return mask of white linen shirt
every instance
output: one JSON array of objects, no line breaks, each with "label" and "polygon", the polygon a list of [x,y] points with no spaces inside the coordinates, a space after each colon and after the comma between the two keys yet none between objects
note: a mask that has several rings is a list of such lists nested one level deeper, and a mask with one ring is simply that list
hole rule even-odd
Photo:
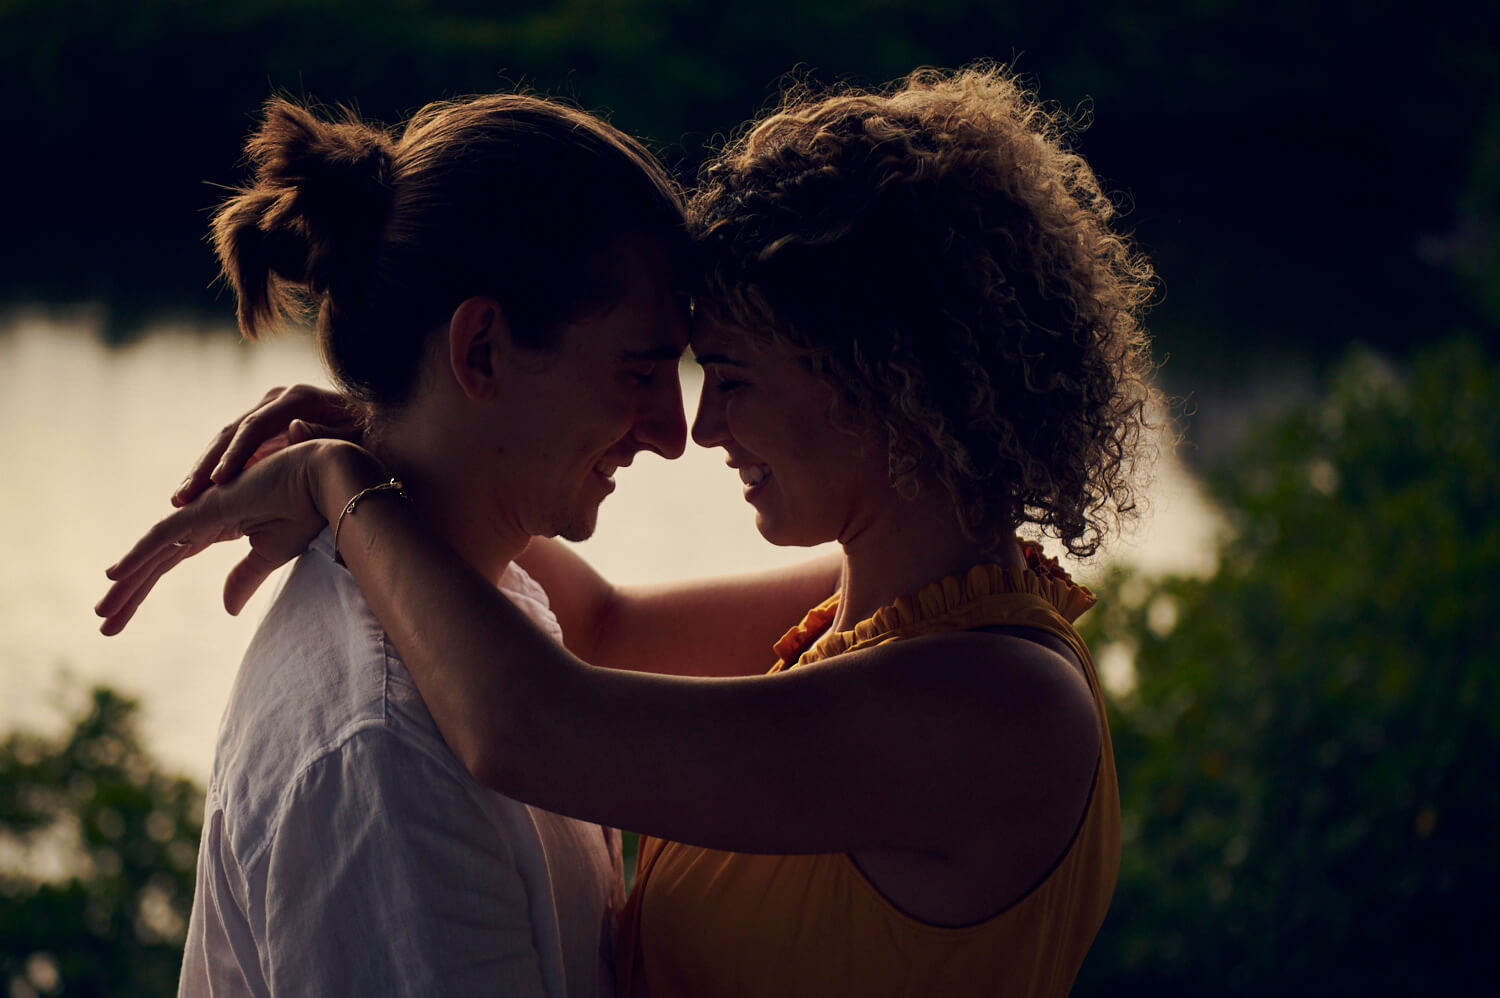
[{"label": "white linen shirt", "polygon": [[[446,746],[403,664],[349,573],[337,561],[326,530],[292,569],[245,655],[222,721],[210,783],[179,992],[185,998],[228,995],[500,995],[596,998],[613,994],[612,929],[622,890],[617,833],[525,805],[477,785]],[[562,638],[543,589],[514,565],[501,581],[501,590],[556,639]]]}]

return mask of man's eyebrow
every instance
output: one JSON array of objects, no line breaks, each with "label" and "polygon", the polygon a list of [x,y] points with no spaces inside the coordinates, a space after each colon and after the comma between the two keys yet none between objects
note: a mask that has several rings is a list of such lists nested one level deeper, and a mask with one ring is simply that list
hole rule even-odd
[{"label": "man's eyebrow", "polygon": [[694,352],[695,359],[700,366],[706,366],[710,364],[726,365],[740,367],[747,367],[744,362],[724,354],[715,354],[709,353],[701,354]]},{"label": "man's eyebrow", "polygon": [[663,344],[659,346],[640,351],[628,350],[621,351],[621,357],[628,361],[651,361],[674,360],[680,358],[683,352],[683,348],[672,344]]}]

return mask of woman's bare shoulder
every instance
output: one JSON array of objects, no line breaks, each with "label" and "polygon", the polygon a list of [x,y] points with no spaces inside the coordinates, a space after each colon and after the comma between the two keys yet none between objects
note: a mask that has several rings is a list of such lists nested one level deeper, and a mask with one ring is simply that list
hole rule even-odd
[{"label": "woman's bare shoulder", "polygon": [[865,666],[871,695],[905,701],[915,713],[944,730],[933,738],[947,744],[950,757],[967,759],[966,781],[982,781],[1005,790],[995,802],[1000,811],[1013,814],[1012,807],[1030,798],[1055,798],[1061,785],[1077,784],[1082,790],[1091,782],[1103,735],[1096,701],[1083,665],[1068,644],[1050,633],[1023,627],[945,633],[895,641],[870,650]]}]

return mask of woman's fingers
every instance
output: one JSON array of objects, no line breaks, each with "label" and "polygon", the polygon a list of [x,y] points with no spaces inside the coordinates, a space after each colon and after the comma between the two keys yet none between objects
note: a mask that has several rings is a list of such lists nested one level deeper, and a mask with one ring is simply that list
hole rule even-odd
[{"label": "woman's fingers", "polygon": [[101,630],[107,634],[119,633],[162,575],[183,561],[217,542],[240,536],[239,528],[225,524],[218,494],[211,492],[195,502],[164,517],[148,530],[119,561],[106,570],[106,575],[113,583],[94,611],[105,620]]},{"label": "woman's fingers", "polygon": [[223,598],[225,609],[232,615],[237,615],[266,579],[286,562],[269,559],[253,548],[246,556],[232,568],[226,579]]},{"label": "woman's fingers", "polygon": [[240,419],[219,431],[196,461],[187,476],[173,493],[170,500],[174,506],[182,507],[189,503],[212,484],[211,472],[237,432]]},{"label": "woman's fingers", "polygon": [[239,422],[237,430],[209,476],[214,483],[223,484],[241,471],[262,446],[284,432],[291,417],[285,412],[290,391],[286,390],[278,398],[262,402],[261,406],[247,414]]},{"label": "woman's fingers", "polygon": [[[358,414],[341,395],[323,388],[300,384],[295,386],[273,388],[254,406],[227,425],[216,434],[172,496],[173,506],[184,507],[210,486],[228,482],[252,464],[291,444],[319,436],[355,440],[359,434]],[[291,434],[293,426],[300,423],[295,435]]]},{"label": "woman's fingers", "polygon": [[245,461],[239,471],[246,470],[258,462],[295,442],[291,435],[291,429],[289,426],[286,430],[271,437],[260,444],[254,452]]},{"label": "woman's fingers", "polygon": [[164,517],[150,528],[120,560],[106,570],[106,576],[114,583],[95,609],[101,617],[116,618],[127,604],[143,599],[160,575],[186,558],[198,553],[217,541],[234,537],[238,533],[224,528],[214,502],[204,499]]},{"label": "woman's fingers", "polygon": [[290,426],[296,420],[324,420],[333,431],[324,435],[346,437],[357,428],[357,422],[342,396],[324,389],[300,384],[284,389],[274,390],[254,409],[240,420],[238,428],[210,475],[213,482],[222,484],[235,476],[252,462],[266,456],[280,447],[265,448],[287,434]]},{"label": "woman's fingers", "polygon": [[216,480],[214,476],[241,436],[246,422],[252,420],[256,413],[286,394],[287,389],[279,386],[268,391],[257,404],[224,427],[215,435],[171,498],[173,505],[181,507],[186,505]]},{"label": "woman's fingers", "polygon": [[106,576],[116,582],[134,575],[145,566],[177,548],[196,545],[207,546],[218,538],[224,527],[218,504],[206,499],[193,503],[165,516],[142,535],[122,558],[103,571]]},{"label": "woman's fingers", "polygon": [[340,424],[322,423],[296,418],[288,427],[287,433],[291,443],[298,443],[317,438],[330,439],[342,439],[358,443],[361,436],[359,425],[355,423]]},{"label": "woman's fingers", "polygon": [[235,614],[273,571],[301,553],[327,524],[311,494],[312,467],[319,459],[348,444],[314,441],[282,447],[227,484],[214,486],[158,522],[105,574],[114,582],[95,610],[106,621],[101,629],[111,635],[122,629],[161,577],[185,559],[219,542],[248,536],[252,550],[231,572],[225,588],[225,607]]},{"label": "woman's fingers", "polygon": [[113,581],[123,580],[137,573],[145,565],[160,557],[168,549],[182,546],[179,541],[191,541],[196,521],[205,513],[202,504],[182,508],[157,522],[129,550],[122,558],[105,571],[106,576]]},{"label": "woman's fingers", "polygon": [[[357,442],[361,432],[356,424],[339,425],[310,422],[299,418],[291,421],[283,431],[264,441],[244,462],[239,471],[243,472],[273,454],[289,446],[315,439],[343,439]],[[225,461],[230,460],[230,456],[226,455]]]},{"label": "woman's fingers", "polygon": [[100,632],[108,636],[119,633],[133,617],[136,611],[153,589],[160,578],[182,561],[201,550],[208,545],[186,545],[172,548],[161,557],[130,576],[114,584],[95,610],[103,619]]},{"label": "woman's fingers", "polygon": [[117,572],[109,593],[97,608],[103,614],[111,611],[111,595],[117,590],[125,592],[139,585],[141,580],[149,575],[162,563],[177,556],[185,549],[193,546],[188,542],[170,544],[161,548],[136,564],[127,572]]}]

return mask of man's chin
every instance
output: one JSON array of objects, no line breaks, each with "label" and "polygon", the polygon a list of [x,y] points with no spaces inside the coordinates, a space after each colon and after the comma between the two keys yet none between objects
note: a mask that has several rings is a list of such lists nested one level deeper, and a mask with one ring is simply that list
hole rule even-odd
[{"label": "man's chin", "polygon": [[563,525],[556,531],[556,536],[571,542],[579,542],[587,540],[594,534],[597,524],[597,515],[592,515],[586,518],[581,518]]}]

